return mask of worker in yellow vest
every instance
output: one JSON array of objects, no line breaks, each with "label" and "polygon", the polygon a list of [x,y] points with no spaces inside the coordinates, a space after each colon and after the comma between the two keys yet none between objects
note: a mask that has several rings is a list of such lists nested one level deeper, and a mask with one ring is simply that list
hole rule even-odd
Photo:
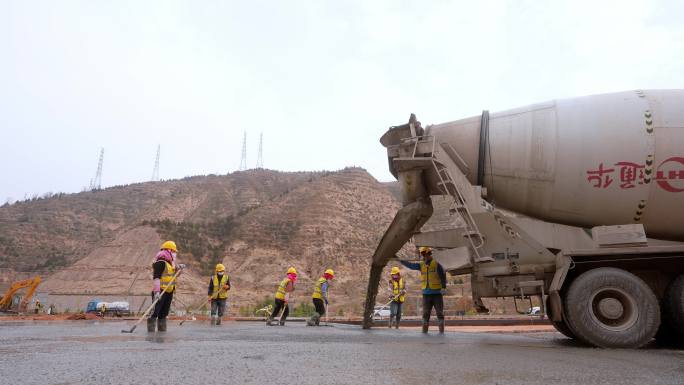
[{"label": "worker in yellow vest", "polygon": [[409,269],[421,271],[421,282],[423,298],[423,319],[422,332],[427,334],[431,310],[434,306],[438,318],[439,332],[444,333],[443,294],[443,290],[446,290],[446,274],[441,264],[432,258],[432,249],[429,247],[420,247],[419,252],[423,259],[420,263],[412,263],[405,261],[399,261]]},{"label": "worker in yellow vest", "polygon": [[321,277],[316,282],[312,296],[313,303],[315,308],[315,312],[311,318],[307,322],[307,326],[318,326],[320,322],[320,318],[326,313],[326,308],[328,304],[328,290],[330,283],[334,278],[334,271],[331,269],[327,269]]},{"label": "worker in yellow vest", "polygon": [[390,297],[391,301],[390,306],[390,315],[388,325],[391,329],[394,320],[395,329],[398,329],[402,313],[402,305],[405,300],[405,296],[406,292],[404,280],[401,276],[399,267],[394,266],[391,270],[391,277],[389,281],[389,286],[391,293]]},{"label": "worker in yellow vest", "polygon": [[153,288],[152,292],[153,300],[158,300],[153,311],[147,321],[147,326],[148,332],[155,332],[155,326],[159,332],[165,332],[167,328],[166,318],[169,312],[171,304],[176,287],[177,279],[180,275],[183,265],[176,263],[177,247],[174,241],[166,241],[161,246],[152,265],[153,269]]},{"label": "worker in yellow vest", "polygon": [[269,316],[267,320],[267,325],[272,327],[274,319],[282,309],[282,315],[279,321],[279,326],[284,326],[285,321],[289,313],[289,306],[288,302],[290,293],[295,290],[295,284],[297,280],[297,272],[294,267],[290,267],[287,271],[287,276],[280,282],[275,295],[275,307],[273,311]]},{"label": "worker in yellow vest", "polygon": [[225,309],[228,292],[231,288],[230,280],[229,276],[225,273],[225,266],[220,263],[215,266],[215,273],[209,281],[208,292],[208,302],[210,303],[211,313],[211,325],[220,325]]}]

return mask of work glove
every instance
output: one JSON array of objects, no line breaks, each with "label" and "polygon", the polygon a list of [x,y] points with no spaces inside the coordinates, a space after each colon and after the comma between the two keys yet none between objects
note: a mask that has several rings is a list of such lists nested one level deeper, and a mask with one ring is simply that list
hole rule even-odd
[{"label": "work glove", "polygon": [[223,285],[222,288],[222,289],[226,291],[230,289],[229,285],[225,284],[227,285]]},{"label": "work glove", "polygon": [[208,296],[208,302],[211,302],[212,300],[212,296]]},{"label": "work glove", "polygon": [[324,300],[325,305],[328,305],[328,301],[329,300],[325,299]]},{"label": "work glove", "polygon": [[186,266],[185,264],[179,264],[177,265],[176,266],[177,271],[176,274],[176,278],[179,278],[182,274],[183,270],[187,267]]},{"label": "work glove", "polygon": [[154,292],[153,296],[154,300],[158,300],[161,295],[161,293],[157,291],[158,292]]}]

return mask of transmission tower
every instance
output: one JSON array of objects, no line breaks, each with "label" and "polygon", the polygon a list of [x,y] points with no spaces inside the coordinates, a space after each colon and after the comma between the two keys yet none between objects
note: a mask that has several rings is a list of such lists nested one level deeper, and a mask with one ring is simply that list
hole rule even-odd
[{"label": "transmission tower", "polygon": [[102,167],[103,167],[104,148],[101,148],[99,156],[98,164],[96,174],[94,179],[91,179],[90,188],[92,190],[101,188]]},{"label": "transmission tower", "polygon": [[244,132],[242,148],[241,158],[239,170],[244,171],[242,170],[246,170],[247,166],[247,158],[246,137],[246,132]]},{"label": "transmission tower", "polygon": [[152,181],[158,181],[159,179],[159,170],[160,150],[160,145],[158,145],[155,161],[152,177]]},{"label": "transmission tower", "polygon": [[261,133],[260,136],[259,146],[258,155],[256,166],[257,169],[262,169],[263,167],[263,133]]}]

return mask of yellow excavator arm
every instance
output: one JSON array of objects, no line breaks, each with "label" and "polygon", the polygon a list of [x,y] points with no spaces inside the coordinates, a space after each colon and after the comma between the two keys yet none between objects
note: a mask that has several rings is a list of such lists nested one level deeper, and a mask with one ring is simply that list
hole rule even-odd
[{"label": "yellow excavator arm", "polygon": [[25,309],[32,297],[35,292],[41,281],[40,276],[36,276],[35,278],[14,282],[8,290],[0,300],[0,309],[7,310],[11,306],[12,302],[12,298],[15,293],[19,290],[27,287],[29,288],[23,298],[19,306],[20,311],[21,310]]}]

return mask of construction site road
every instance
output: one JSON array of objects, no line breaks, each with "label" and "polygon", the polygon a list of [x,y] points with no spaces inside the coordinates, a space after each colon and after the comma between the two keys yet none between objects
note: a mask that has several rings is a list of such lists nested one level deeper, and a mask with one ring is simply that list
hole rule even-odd
[{"label": "construction site road", "polygon": [[188,385],[213,383],[258,384],[545,384],[684,384],[684,351],[651,346],[641,350],[610,350],[585,347],[555,332],[492,333],[448,331],[441,336],[432,328],[427,336],[414,328],[362,330],[359,326],[337,324],[310,328],[299,322],[269,327],[257,322],[229,322],[213,327],[206,322],[190,321],[178,327],[178,321],[169,321],[168,332],[151,334],[139,329],[133,334],[122,334],[120,330],[130,327],[130,323],[93,321],[53,322],[0,322],[0,384],[181,384]]}]

